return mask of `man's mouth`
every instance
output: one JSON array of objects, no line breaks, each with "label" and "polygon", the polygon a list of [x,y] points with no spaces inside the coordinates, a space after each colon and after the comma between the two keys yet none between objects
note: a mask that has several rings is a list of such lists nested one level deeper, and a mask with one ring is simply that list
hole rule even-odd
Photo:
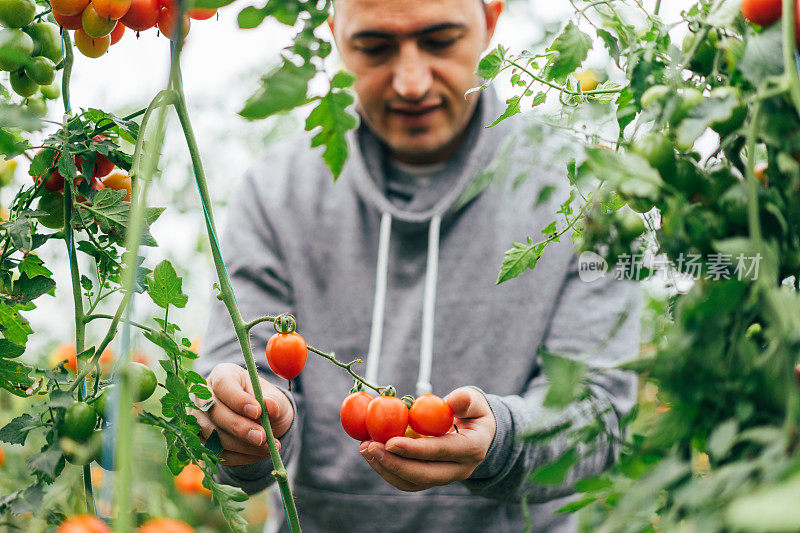
[{"label": "man's mouth", "polygon": [[397,121],[405,127],[412,128],[423,128],[429,126],[432,120],[436,117],[436,113],[443,108],[443,104],[439,103],[435,104],[430,104],[410,106],[408,105],[401,105],[389,106],[390,114],[395,117]]}]

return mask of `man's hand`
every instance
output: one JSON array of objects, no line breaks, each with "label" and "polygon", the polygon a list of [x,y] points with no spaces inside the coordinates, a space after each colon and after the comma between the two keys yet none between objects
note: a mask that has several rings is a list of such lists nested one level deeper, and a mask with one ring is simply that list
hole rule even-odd
[{"label": "man's hand", "polygon": [[[205,441],[216,429],[224,450],[220,455],[226,465],[242,465],[256,462],[269,456],[269,450],[266,444],[266,432],[260,424],[261,407],[255,398],[247,370],[235,364],[224,363],[216,366],[206,380],[216,402],[206,413],[195,409],[193,413],[201,427],[201,438]],[[273,433],[276,440],[286,433],[292,423],[294,415],[290,401],[282,391],[264,379],[260,379],[264,400]]]},{"label": "man's hand", "polygon": [[483,460],[493,440],[496,428],[496,421],[484,396],[474,388],[464,387],[453,391],[445,399],[454,411],[458,432],[452,431],[440,437],[407,438],[403,437],[392,438],[385,444],[373,441],[361,442],[360,451],[371,467],[390,484],[404,491],[418,491],[466,479]]}]

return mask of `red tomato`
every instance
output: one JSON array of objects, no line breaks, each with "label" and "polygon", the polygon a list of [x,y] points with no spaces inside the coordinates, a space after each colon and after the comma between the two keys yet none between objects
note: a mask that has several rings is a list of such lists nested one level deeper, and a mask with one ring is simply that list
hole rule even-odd
[{"label": "red tomato", "polygon": [[360,391],[352,393],[346,397],[342,403],[340,410],[340,418],[342,426],[347,434],[354,439],[361,441],[370,440],[370,436],[366,426],[366,415],[367,407],[373,399],[372,395],[364,391]]},{"label": "red tomato", "polygon": [[112,531],[110,527],[98,517],[90,514],[85,514],[72,517],[62,522],[55,533],[111,533]]},{"label": "red tomato", "polygon": [[794,371],[795,371],[795,375],[799,385],[800,383],[800,365],[796,365]]},{"label": "red tomato", "polygon": [[[163,35],[172,40],[177,40],[177,30],[178,21],[177,17],[178,11],[174,9],[167,8],[162,8],[158,22],[158,27]],[[188,15],[184,14],[183,19],[183,23],[181,27],[182,32],[184,40],[190,29],[190,19]]]},{"label": "red tomato", "polygon": [[72,30],[82,29],[82,12],[75,15],[62,15],[53,10],[52,14],[54,18],[59,25],[65,29]]},{"label": "red tomato", "polygon": [[160,8],[158,0],[132,0],[128,12],[120,19],[125,26],[135,31],[143,31],[153,27],[157,24],[160,13]]},{"label": "red tomato", "polygon": [[[100,177],[108,175],[114,168],[114,164],[104,156],[96,152],[97,155],[93,172],[92,177]],[[78,156],[75,161],[80,173],[81,170],[81,166],[84,160],[82,157]],[[108,137],[101,135],[97,135],[92,139],[95,141],[101,141],[109,138]],[[76,182],[77,184],[81,182]]]},{"label": "red tomato", "polygon": [[269,340],[266,347],[266,356],[270,369],[278,376],[288,380],[293,379],[299,375],[303,368],[307,357],[307,346],[302,336],[294,332],[289,333],[276,333]]},{"label": "red tomato", "polygon": [[423,394],[416,399],[409,410],[409,424],[412,429],[421,435],[430,436],[440,436],[446,434],[453,426],[454,421],[453,412],[448,403],[438,396],[431,394]]},{"label": "red tomato", "polygon": [[782,0],[742,0],[741,9],[744,16],[748,21],[761,26],[768,26],[779,20],[782,14]]},{"label": "red tomato", "polygon": [[5,461],[5,453],[1,447],[0,448],[0,467],[2,467]]},{"label": "red tomato", "polygon": [[366,426],[369,434],[372,439],[378,442],[386,443],[391,438],[404,435],[408,424],[408,409],[405,403],[397,397],[391,396],[378,396],[369,403],[366,414]]},{"label": "red tomato", "polygon": [[64,179],[63,177],[56,168],[57,162],[60,157],[60,152],[50,148],[44,148],[37,153],[37,155],[46,149],[52,155],[48,160],[50,163],[50,167],[44,174],[33,178],[35,183],[38,184],[43,179],[45,179],[44,188],[53,191],[63,190],[64,183]]},{"label": "red tomato", "polygon": [[117,20],[117,23],[110,35],[110,45],[113,45],[120,41],[125,31],[125,27],[123,23]]},{"label": "red tomato", "polygon": [[126,14],[131,4],[131,0],[92,0],[92,4],[96,12],[100,15],[109,19],[117,20]]},{"label": "red tomato", "polygon": [[206,20],[212,17],[216,14],[217,10],[213,9],[196,8],[188,10],[188,16],[193,19],[198,20]]},{"label": "red tomato", "polygon": [[170,518],[157,518],[149,520],[138,529],[138,533],[195,533],[195,529],[184,522]]},{"label": "red tomato", "polygon": [[183,469],[174,479],[174,483],[177,490],[183,494],[200,494],[208,496],[212,494],[210,490],[203,486],[202,482],[204,478],[204,472],[199,466],[193,463],[188,463]]},{"label": "red tomato", "polygon": [[49,0],[54,14],[56,13],[69,16],[80,15],[83,10],[88,4],[90,0]]}]

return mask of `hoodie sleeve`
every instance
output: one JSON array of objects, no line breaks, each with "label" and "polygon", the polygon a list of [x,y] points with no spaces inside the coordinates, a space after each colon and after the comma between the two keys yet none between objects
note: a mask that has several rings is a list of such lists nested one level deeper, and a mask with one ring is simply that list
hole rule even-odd
[{"label": "hoodie sleeve", "polygon": [[[573,467],[564,483],[556,487],[537,485],[528,481],[531,472],[561,456],[571,446],[562,435],[543,443],[527,444],[519,439],[531,428],[554,427],[568,420],[578,423],[593,419],[593,412],[609,411],[602,417],[606,428],[617,435],[620,419],[632,408],[636,398],[636,377],[630,373],[610,369],[593,379],[594,402],[574,404],[555,417],[547,415],[548,409],[542,405],[549,386],[545,375],[541,372],[532,379],[522,395],[500,396],[484,393],[496,419],[497,429],[485,459],[464,483],[475,494],[507,501],[517,501],[526,493],[530,503],[540,503],[571,494],[576,481],[600,473],[612,464],[618,451],[617,446],[602,437],[598,438],[596,451],[584,457]],[[573,354],[592,354],[588,362],[590,370],[608,368],[635,357],[639,350],[641,293],[637,282],[615,280],[609,275],[592,282],[585,282],[578,278],[578,258],[573,255],[542,346],[550,353]]]},{"label": "hoodie sleeve", "polygon": [[[279,187],[263,187],[263,177],[257,177],[252,172],[247,174],[234,195],[228,210],[228,218],[221,245],[226,265],[242,316],[247,321],[266,315],[294,311],[293,292],[285,255],[278,237],[281,228],[276,228],[273,220],[283,220],[277,202],[265,197],[267,188],[273,194],[279,194]],[[244,366],[244,359],[226,307],[214,294],[210,300],[209,316],[200,356],[196,362],[195,368],[201,375],[208,376],[214,367],[221,363],[232,363]],[[285,380],[277,377],[266,367],[263,355],[267,341],[273,332],[271,325],[266,323],[251,329],[251,344],[260,375],[281,389],[289,398],[295,413],[291,427],[281,438],[281,456],[286,463],[299,443],[299,436],[302,419],[301,399],[297,386],[293,392],[287,391]],[[240,487],[249,494],[262,491],[275,481],[270,473],[273,469],[271,461],[265,460],[250,465],[238,466],[220,466],[217,476],[219,482]],[[257,185],[260,178],[262,187]]]}]

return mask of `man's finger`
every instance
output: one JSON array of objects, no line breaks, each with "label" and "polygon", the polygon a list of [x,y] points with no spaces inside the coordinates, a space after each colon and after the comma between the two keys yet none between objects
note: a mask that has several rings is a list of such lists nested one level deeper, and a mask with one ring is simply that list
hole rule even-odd
[{"label": "man's finger", "polygon": [[452,432],[440,437],[426,437],[414,439],[408,438],[392,438],[386,444],[386,450],[393,454],[406,458],[427,461],[446,461],[459,463],[468,461],[479,451],[473,441],[463,434]]},{"label": "man's finger", "polygon": [[383,468],[387,472],[410,483],[427,487],[447,484],[453,481],[465,478],[466,469],[461,464],[448,461],[428,461],[405,458],[387,451],[378,443],[371,443],[367,450]]},{"label": "man's finger", "polygon": [[462,387],[453,391],[444,398],[452,409],[455,417],[463,419],[477,418],[486,415],[489,408],[488,403],[481,393],[475,389],[470,387]]},{"label": "man's finger", "polygon": [[252,419],[257,419],[261,413],[261,408],[254,396],[243,388],[243,384],[237,379],[230,376],[226,376],[214,380],[211,388],[215,397],[229,408],[240,415]]},{"label": "man's finger", "polygon": [[384,468],[376,458],[369,454],[369,453],[364,446],[365,450],[361,450],[362,455],[371,467],[377,473],[386,481],[390,484],[399,489],[408,492],[415,492],[427,489],[427,486],[418,486],[403,479]]},{"label": "man's finger", "polygon": [[221,464],[228,466],[236,466],[252,464],[260,461],[268,457],[267,455],[260,456],[245,454],[229,451],[222,451],[219,456],[222,460]]}]

